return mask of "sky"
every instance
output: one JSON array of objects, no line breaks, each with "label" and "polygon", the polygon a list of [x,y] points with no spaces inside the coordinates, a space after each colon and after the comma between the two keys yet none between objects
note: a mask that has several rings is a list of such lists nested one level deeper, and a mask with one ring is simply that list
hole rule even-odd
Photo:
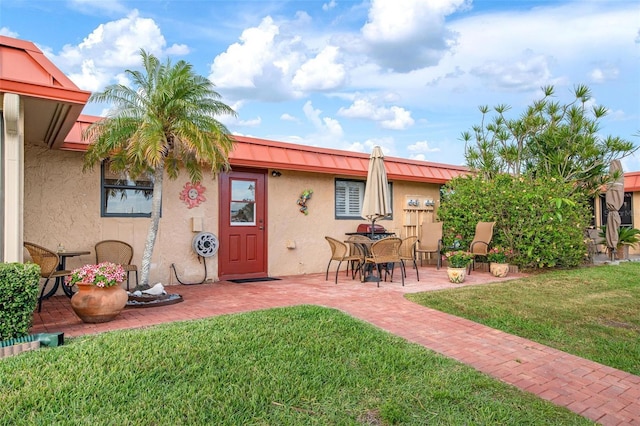
[{"label": "sky", "polygon": [[[373,146],[381,146],[385,155],[458,165],[465,165],[462,133],[481,123],[480,106],[510,105],[509,118],[517,118],[533,102],[542,97],[542,86],[553,85],[557,102],[571,103],[574,86],[584,84],[592,88],[591,104],[605,106],[610,113],[601,121],[601,136],[617,136],[640,145],[640,3],[636,0],[326,0],[322,1],[204,0],[0,0],[0,34],[34,42],[80,89],[98,92],[110,84],[128,82],[124,71],[140,68],[140,48],[171,62],[184,60],[192,64],[195,72],[211,79],[223,101],[237,112],[237,117],[219,117],[233,134],[321,147],[371,153]],[[624,171],[640,171],[640,153],[622,160]],[[88,104],[83,113],[104,116],[106,105]]]}]

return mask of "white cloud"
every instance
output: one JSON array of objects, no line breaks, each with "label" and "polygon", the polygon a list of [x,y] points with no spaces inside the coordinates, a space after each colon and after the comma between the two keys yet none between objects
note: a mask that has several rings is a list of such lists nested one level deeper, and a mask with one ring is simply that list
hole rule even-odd
[{"label": "white cloud", "polygon": [[347,108],[340,108],[337,114],[343,117],[365,119],[379,122],[383,128],[395,130],[403,130],[413,125],[415,121],[411,116],[410,112],[401,107],[393,106],[389,108],[375,105],[371,99],[362,98],[356,100]]},{"label": "white cloud", "polygon": [[284,121],[296,122],[300,121],[297,118],[287,113],[283,113],[280,117],[280,119]]},{"label": "white cloud", "polygon": [[337,63],[339,49],[334,46],[327,46],[315,57],[304,63],[296,72],[292,81],[294,88],[304,91],[318,91],[334,89],[338,88],[344,83],[346,75],[344,65]]},{"label": "white cloud", "polygon": [[445,25],[445,17],[460,9],[467,8],[466,0],[427,1],[423,0],[403,0],[400,8],[397,0],[373,0],[369,13],[368,21],[361,29],[364,40],[368,46],[371,55],[380,66],[400,72],[405,72],[436,65],[439,61],[456,43],[456,34]]},{"label": "white cloud", "polygon": [[518,60],[505,58],[500,62],[490,62],[471,69],[471,74],[475,75],[485,80],[490,87],[508,89],[527,90],[535,90],[553,81],[547,58],[542,55],[533,55],[529,52],[525,52],[525,58]]},{"label": "white cloud", "polygon": [[408,145],[407,149],[411,154],[415,154],[413,158],[417,158],[418,156],[422,156],[424,160],[424,153],[438,152],[441,150],[438,148],[430,148],[428,141],[419,141],[414,144]]},{"label": "white cloud", "polygon": [[595,68],[590,72],[589,76],[592,82],[597,83],[601,83],[617,79],[619,75],[619,70],[617,67],[610,65],[603,65],[605,66]]},{"label": "white cloud", "polygon": [[61,51],[56,54],[50,53],[54,62],[69,74],[71,79],[82,89],[94,91],[102,89],[113,81],[119,79],[117,73],[124,68],[135,68],[141,64],[140,49],[144,49],[148,52],[157,56],[161,56],[167,52],[184,54],[189,52],[185,45],[174,45],[165,50],[166,41],[154,20],[140,17],[138,10],[133,10],[125,18],[101,24],[78,45],[65,45]]},{"label": "white cloud", "polygon": [[322,6],[323,11],[327,11],[332,9],[336,7],[337,3],[336,0],[331,0],[327,3],[324,3]]},{"label": "white cloud", "polygon": [[18,38],[19,34],[18,33],[11,30],[7,27],[0,27],[0,35],[9,37],[14,38]]},{"label": "white cloud", "polygon": [[125,13],[127,9],[120,0],[69,0],[68,3],[70,7],[87,14],[96,14],[101,12],[120,13]]}]

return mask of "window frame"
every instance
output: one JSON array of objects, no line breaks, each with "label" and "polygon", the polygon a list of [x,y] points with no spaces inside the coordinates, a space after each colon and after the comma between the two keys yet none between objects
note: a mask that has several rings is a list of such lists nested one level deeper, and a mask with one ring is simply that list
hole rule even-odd
[{"label": "window frame", "polygon": [[[347,220],[362,219],[361,213],[365,190],[366,190],[366,180],[351,179],[345,178],[335,178],[334,183],[334,218],[337,220]],[[338,210],[338,204],[337,200],[338,196],[337,191],[339,182],[361,184],[361,194],[359,194],[359,211],[355,214],[341,214]],[[390,202],[393,206],[393,183],[388,181],[389,189]],[[381,220],[393,220],[393,212],[391,215]]]},{"label": "window frame", "polygon": [[[105,172],[107,169],[109,160],[104,160],[101,164],[100,198],[100,211],[101,217],[116,217],[137,218],[135,217],[147,218],[151,218],[151,204],[149,213],[111,213],[107,212],[107,197],[106,193],[108,189],[123,190],[127,191],[132,190],[149,190],[153,191],[154,185],[152,179],[149,178],[150,185],[143,185],[137,184],[140,181],[133,181],[135,184],[132,185],[128,184],[110,184],[106,183]],[[126,181],[132,181],[132,180],[127,177]]]}]

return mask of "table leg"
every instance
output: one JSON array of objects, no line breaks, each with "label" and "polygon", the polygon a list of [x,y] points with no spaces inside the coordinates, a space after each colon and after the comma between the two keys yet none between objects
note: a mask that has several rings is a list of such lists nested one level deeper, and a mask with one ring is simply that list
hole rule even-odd
[{"label": "table leg", "polygon": [[[71,298],[75,292],[74,292],[72,288],[64,284],[64,281],[65,277],[57,277],[56,280],[55,286],[54,286],[56,290],[61,284],[63,291],[67,297]],[[60,262],[58,266],[58,270],[64,270],[66,267],[66,259],[65,255],[60,257]]]}]

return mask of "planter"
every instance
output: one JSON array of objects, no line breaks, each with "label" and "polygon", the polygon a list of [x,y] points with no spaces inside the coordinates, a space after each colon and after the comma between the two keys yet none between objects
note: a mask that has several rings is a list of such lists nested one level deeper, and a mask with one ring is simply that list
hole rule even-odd
[{"label": "planter", "polygon": [[493,276],[502,278],[507,276],[509,271],[509,264],[507,263],[501,263],[491,262],[490,265],[490,271]]},{"label": "planter", "polygon": [[71,299],[71,305],[74,311],[83,322],[90,323],[99,323],[111,321],[123,310],[128,300],[128,295],[124,289],[119,285],[104,288],[89,284],[81,283],[77,283],[78,291]]},{"label": "planter", "polygon": [[629,245],[623,244],[619,244],[616,249],[615,256],[617,260],[624,260],[628,259],[629,253]]},{"label": "planter", "polygon": [[455,283],[459,283],[457,284],[464,282],[467,273],[467,269],[466,267],[462,268],[448,267],[447,270],[447,274],[450,281],[450,282]]}]

